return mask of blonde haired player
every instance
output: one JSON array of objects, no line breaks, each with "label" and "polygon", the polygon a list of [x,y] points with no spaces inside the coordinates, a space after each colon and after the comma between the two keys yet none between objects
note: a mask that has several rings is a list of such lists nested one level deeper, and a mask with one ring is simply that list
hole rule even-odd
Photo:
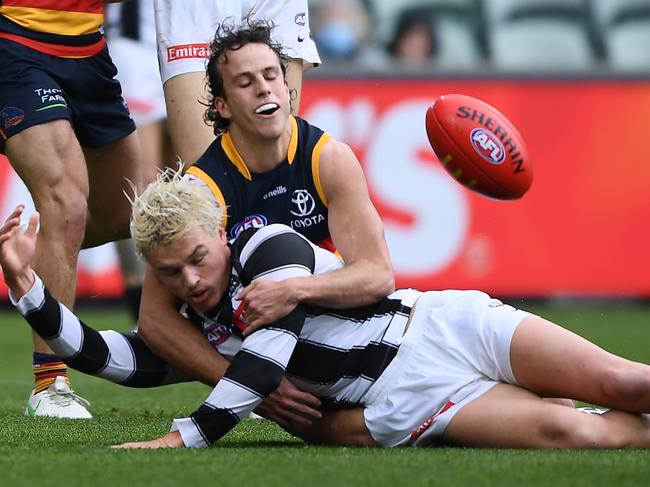
[{"label": "blonde haired player", "polygon": [[[610,354],[586,340],[542,318],[504,304],[479,291],[431,291],[399,290],[371,306],[344,310],[301,305],[268,327],[247,334],[239,293],[250,281],[290,279],[326,272],[342,264],[332,253],[315,246],[287,226],[276,224],[243,232],[233,241],[227,242],[215,203],[202,188],[173,175],[171,182],[160,180],[135,199],[132,225],[135,240],[150,266],[166,287],[185,303],[183,310],[232,363],[203,404],[190,417],[174,419],[171,432],[159,439],[122,445],[127,448],[206,447],[221,438],[266,397],[286,375],[333,406],[353,408],[331,413],[300,434],[311,440],[337,444],[392,447],[403,445],[421,446],[433,443],[516,448],[595,448],[650,447],[650,390],[650,367]],[[34,255],[38,214],[32,215],[25,234],[18,229],[22,207],[17,207],[0,229],[0,260],[12,301],[30,324],[60,354],[75,368],[127,385],[142,386],[173,382],[174,374],[156,375],[151,355],[128,336],[110,331],[98,332],[84,325],[68,310],[54,299],[29,265]],[[542,399],[549,395],[569,397],[616,409],[596,416]]]}]

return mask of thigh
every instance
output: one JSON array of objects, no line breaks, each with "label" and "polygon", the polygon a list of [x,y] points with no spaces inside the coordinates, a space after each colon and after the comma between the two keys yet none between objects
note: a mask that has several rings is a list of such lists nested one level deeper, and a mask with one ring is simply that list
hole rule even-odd
[{"label": "thigh", "polygon": [[561,396],[601,405],[613,407],[602,395],[601,382],[617,372],[630,378],[636,375],[647,376],[650,372],[650,368],[645,365],[633,362],[610,353],[576,334],[540,317],[531,315],[523,320],[513,336],[510,353],[512,369],[518,384],[543,396]]},{"label": "thigh", "polygon": [[537,395],[517,386],[505,384],[498,384],[486,393],[467,404],[453,416],[443,435],[443,442],[450,444],[473,447],[526,448],[555,448],[586,447],[581,442],[588,442],[583,433],[590,430],[590,422],[596,429],[600,423],[596,418],[572,408],[546,401]]},{"label": "thigh", "polygon": [[7,141],[7,155],[12,165],[29,190],[37,209],[46,215],[50,210],[60,216],[62,205],[76,201],[82,202],[82,210],[85,215],[85,201],[88,196],[88,176],[83,153],[70,124],[67,120],[55,120],[31,127],[18,133]]},{"label": "thigh", "polygon": [[176,76],[165,83],[164,87],[169,126],[174,150],[185,164],[193,164],[214,140],[215,136],[212,127],[207,125],[204,121],[205,106],[200,101],[205,97],[205,73],[192,72]]},{"label": "thigh", "polygon": [[212,39],[219,24],[228,19],[235,25],[239,25],[241,18],[240,2],[232,0],[154,0],[156,28],[158,43],[158,53],[162,82],[165,83],[174,77],[180,74],[197,72],[204,73],[207,59],[209,55],[209,44]]},{"label": "thigh", "polygon": [[318,55],[315,43],[312,38],[309,23],[308,4],[307,0],[288,0],[281,2],[274,0],[249,0],[242,3],[249,6],[247,13],[254,20],[269,21],[273,26],[271,34],[274,41],[282,46],[284,52],[289,58],[302,60],[307,67],[320,64],[321,60]]}]

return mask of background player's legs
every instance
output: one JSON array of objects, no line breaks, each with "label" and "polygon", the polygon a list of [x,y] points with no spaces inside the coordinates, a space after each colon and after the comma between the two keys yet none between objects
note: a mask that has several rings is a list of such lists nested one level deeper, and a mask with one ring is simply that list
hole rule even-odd
[{"label": "background player's legs", "polygon": [[[73,308],[76,287],[76,269],[77,259],[85,228],[87,213],[88,179],[84,156],[68,120],[56,120],[26,129],[7,140],[7,154],[12,165],[27,187],[41,216],[41,226],[38,238],[34,267],[48,285],[53,295],[68,307]],[[37,335],[33,333],[34,345],[34,368],[36,383],[34,394],[48,393],[48,388],[54,385],[57,376],[68,377],[65,365]],[[65,417],[91,417],[85,409],[79,410],[77,402],[59,414]],[[38,416],[40,411],[31,411],[28,404],[28,412]]]},{"label": "background player's legs", "polygon": [[289,86],[290,94],[290,101],[291,113],[295,115],[298,114],[299,110],[303,75],[303,59],[291,59],[289,63],[288,62],[286,77]]},{"label": "background player's legs", "polygon": [[519,384],[524,388],[543,396],[572,398],[598,405],[631,412],[650,412],[650,367],[619,357],[604,350],[585,339],[540,317],[531,315],[525,318],[514,333],[510,350],[512,370]]},{"label": "background player's legs", "polygon": [[174,151],[186,165],[193,164],[215,138],[212,127],[205,124],[203,116],[206,108],[202,103],[207,99],[205,93],[205,72],[190,72],[175,76],[164,83],[164,89],[168,120]]},{"label": "background player's legs", "polygon": [[650,416],[633,414],[617,411],[610,411],[602,415],[586,414],[575,409],[545,401],[535,394],[516,386],[505,384],[499,384],[461,409],[452,419],[444,434],[445,442],[459,445],[479,447],[528,448],[615,448],[630,447],[645,448],[650,447]]}]

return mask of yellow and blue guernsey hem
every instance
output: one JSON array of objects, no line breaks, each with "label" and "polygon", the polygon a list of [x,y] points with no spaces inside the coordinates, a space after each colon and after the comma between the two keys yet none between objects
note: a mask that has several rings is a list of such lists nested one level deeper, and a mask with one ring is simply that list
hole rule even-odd
[{"label": "yellow and blue guernsey hem", "polygon": [[0,37],[25,45],[35,50],[58,57],[73,58],[89,57],[102,51],[105,45],[102,26],[104,19],[104,4],[102,0],[1,0],[0,5]]}]

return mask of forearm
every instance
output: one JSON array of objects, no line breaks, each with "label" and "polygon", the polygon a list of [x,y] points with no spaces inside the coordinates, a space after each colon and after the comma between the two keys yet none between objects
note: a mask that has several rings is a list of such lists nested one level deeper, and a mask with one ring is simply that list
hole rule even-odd
[{"label": "forearm", "polygon": [[296,301],[315,305],[341,309],[367,305],[378,301],[394,291],[394,280],[392,269],[366,260],[362,260],[345,266],[340,269],[327,273],[300,278],[296,278],[291,284],[296,296]]},{"label": "forearm", "polygon": [[369,433],[365,424],[362,407],[355,409],[350,409],[334,411],[326,411],[320,420],[314,422],[307,426],[303,425],[296,428],[293,432],[307,443],[316,444],[323,444],[339,446],[352,446],[375,447],[377,444]]},{"label": "forearm", "polygon": [[213,386],[220,380],[229,364],[228,360],[216,351],[202,333],[179,314],[164,314],[157,321],[157,313],[148,311],[141,312],[141,317],[138,323],[138,333],[149,348],[168,363],[189,376],[208,385]]},{"label": "forearm", "polygon": [[24,272],[15,275],[9,276],[5,273],[5,281],[15,301],[20,300],[33,286],[35,282],[35,277],[34,272],[31,267],[27,267]]}]

